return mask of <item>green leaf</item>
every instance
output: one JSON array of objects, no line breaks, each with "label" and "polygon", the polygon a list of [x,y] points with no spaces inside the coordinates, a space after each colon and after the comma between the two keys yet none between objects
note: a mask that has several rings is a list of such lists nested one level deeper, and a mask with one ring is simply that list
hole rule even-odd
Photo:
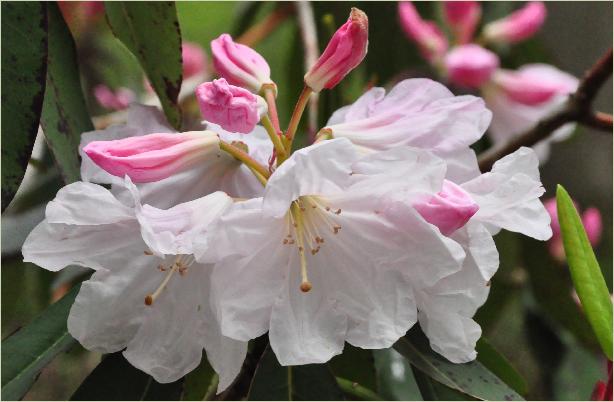
[{"label": "green leaf", "polygon": [[71,400],[178,400],[181,394],[183,379],[167,384],[161,384],[157,382],[150,376],[131,365],[123,356],[121,351],[103,356],[102,360],[72,395]]},{"label": "green leaf", "polygon": [[613,323],[612,317],[613,311],[612,302],[608,289],[580,218],[568,193],[562,186],[557,185],[557,210],[565,252],[570,269],[573,282],[587,318],[595,333],[605,355],[612,361]]},{"label": "green leaf", "polygon": [[378,395],[373,391],[360,385],[360,384],[341,377],[336,377],[337,384],[343,392],[352,397],[351,401],[352,400],[380,401],[384,399]]},{"label": "green leaf", "polygon": [[442,400],[447,401],[456,401],[475,400],[477,399],[444,385],[434,380],[426,374],[415,368],[412,369],[415,380],[417,383],[421,394],[425,401],[431,401]]},{"label": "green leaf", "polygon": [[7,44],[3,49],[1,58],[2,116],[2,194],[1,198],[2,210],[6,208],[13,198],[23,178],[32,151],[38,128],[43,102],[47,64],[47,13],[45,4],[41,2],[8,2],[1,5],[2,22],[1,35],[3,43]]},{"label": "green leaf", "polygon": [[373,356],[370,350],[358,348],[346,343],[342,354],[333,357],[329,363],[329,367],[335,376],[349,380],[373,391],[377,390],[374,361]]},{"label": "green leaf", "polygon": [[81,286],[76,286],[61,299],[46,309],[27,326],[3,341],[1,350],[2,358],[1,366],[2,370],[2,400],[20,400],[34,382],[40,371],[58,354],[73,345],[75,341],[68,332],[66,321],[71,306]]},{"label": "green leaf", "polygon": [[528,391],[527,383],[506,358],[497,351],[483,336],[477,343],[476,348],[477,354],[478,352],[477,360],[481,363],[494,374],[501,379],[508,385],[518,393],[522,395],[526,395]]},{"label": "green leaf", "polygon": [[422,396],[415,379],[410,365],[406,359],[392,348],[387,349],[373,350],[378,386],[378,392],[385,400],[419,401],[423,400]]},{"label": "green leaf", "polygon": [[209,399],[207,397],[215,394],[218,382],[218,378],[217,375],[209,363],[205,355],[203,355],[200,365],[194,370],[185,376],[181,400],[196,400],[200,401]]},{"label": "green leaf", "polygon": [[395,349],[410,361],[412,365],[433,379],[455,390],[481,400],[522,400],[522,397],[504,383],[481,363],[477,361],[461,364],[454,364],[432,351],[426,338],[416,326],[409,333],[394,344]]},{"label": "green leaf", "polygon": [[80,164],[78,150],[81,133],[94,130],[88,113],[81,88],[75,45],[69,30],[65,23],[56,3],[46,3],[48,15],[49,37],[49,47],[47,64],[47,81],[42,113],[41,122],[47,142],[62,176],[66,184],[80,179]]},{"label": "green leaf", "polygon": [[158,97],[168,120],[175,128],[180,129],[181,115],[177,102],[178,96],[182,81],[181,33],[174,2],[127,2],[105,1],[105,8],[107,20],[114,34],[138,59]]},{"label": "green leaf", "polygon": [[315,364],[296,366],[281,366],[270,346],[268,345],[259,362],[251,384],[247,400],[343,400],[343,393],[339,388],[334,377],[327,366]]}]

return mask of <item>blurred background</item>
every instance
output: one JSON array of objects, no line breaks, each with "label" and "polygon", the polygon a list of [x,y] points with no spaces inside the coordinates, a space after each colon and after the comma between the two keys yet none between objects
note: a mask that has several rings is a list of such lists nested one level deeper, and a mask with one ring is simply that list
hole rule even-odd
[{"label": "blurred background", "polygon": [[[479,310],[476,320],[482,325],[485,337],[507,357],[529,383],[529,399],[583,400],[588,398],[596,381],[605,377],[605,359],[600,355],[592,332],[573,296],[569,273],[565,262],[551,257],[546,244],[502,232],[496,239],[501,256],[501,268],[493,280],[491,295],[486,305]],[[2,290],[1,319],[3,339],[30,321],[49,304],[63,295],[73,282],[84,275],[84,270],[72,266],[56,274],[22,262],[20,249],[26,236],[43,217],[45,204],[52,199],[62,183],[43,142],[39,140],[23,184],[13,202],[2,215]],[[293,4],[248,2],[178,2],[177,7],[183,40],[199,45],[210,56],[209,42],[224,32],[243,38],[267,59],[279,89],[278,105],[282,124],[286,124],[302,85],[304,70],[304,52]],[[389,87],[401,78],[432,76],[432,72],[419,55],[415,46],[402,33],[397,20],[397,3],[313,2],[313,6],[321,51],[335,28],[346,20],[350,7],[357,6],[368,14],[370,22],[369,52],[364,62],[333,90],[321,93],[318,120],[321,127],[334,110],[355,100],[364,90],[373,85]],[[547,2],[548,16],[544,27],[534,38],[502,51],[502,66],[510,68],[533,62],[546,62],[579,77],[612,45],[612,2]],[[612,285],[612,134],[579,127],[570,139],[553,145],[550,158],[541,169],[547,199],[553,197],[557,183],[563,184],[582,209],[596,206],[603,217],[603,232],[596,251],[611,294]],[[88,96],[88,106],[97,126],[101,127],[121,118],[121,113],[102,106],[95,96],[95,88],[102,84],[114,90],[124,87],[140,99],[151,101],[139,64],[108,29],[102,4],[86,6],[78,2],[61,4],[61,8],[76,40],[84,93]],[[24,399],[67,399],[100,360],[100,355],[77,346],[52,361]],[[521,6],[518,2],[483,3],[483,22],[498,18]],[[596,97],[595,109],[612,113],[612,78]],[[437,3],[424,2],[417,5],[423,17],[437,19],[439,14]],[[182,104],[187,116],[196,112],[195,104],[188,95]],[[274,28],[263,37],[253,26]],[[216,76],[209,62],[207,80]],[[481,150],[489,145],[486,139],[475,145]]]}]

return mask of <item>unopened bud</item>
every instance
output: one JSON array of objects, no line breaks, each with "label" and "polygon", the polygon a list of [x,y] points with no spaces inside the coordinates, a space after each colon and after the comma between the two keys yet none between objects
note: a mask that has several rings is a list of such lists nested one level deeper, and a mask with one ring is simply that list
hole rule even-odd
[{"label": "unopened bud", "polygon": [[481,7],[478,1],[446,1],[444,4],[444,15],[448,24],[452,30],[459,44],[464,44],[470,42],[474,33],[481,16]]},{"label": "unopened bud", "polygon": [[486,40],[490,42],[511,43],[516,43],[531,37],[540,29],[544,22],[547,12],[545,6],[542,2],[530,2],[525,6],[506,17],[492,22],[488,24],[484,27],[484,36]]},{"label": "unopened bud", "polygon": [[368,42],[368,19],[366,14],[357,8],[352,8],[350,15],[346,23],[337,30],[329,42],[323,53],[317,61],[304,76],[305,84],[315,92],[320,92],[323,88],[330,89],[334,87],[353,69],[363,60],[367,52]]},{"label": "unopened bud", "polygon": [[214,67],[221,76],[227,80],[230,84],[246,88],[255,93],[259,92],[263,84],[272,83],[270,76],[270,67],[264,58],[254,50],[247,46],[240,44],[234,42],[229,34],[223,34],[211,42],[211,47]]},{"label": "unopened bud", "polygon": [[426,221],[436,226],[440,229],[441,233],[447,236],[453,233],[458,229],[465,225],[474,214],[478,211],[479,207],[465,190],[446,179],[443,184],[442,189],[439,193],[433,196],[428,200],[421,202],[415,202],[414,207]]},{"label": "unopened bud", "polygon": [[454,48],[446,55],[444,63],[448,75],[448,79],[454,84],[471,88],[478,88],[489,80],[494,72],[499,67],[499,60],[496,54],[475,44],[469,44]]},{"label": "unopened bud", "polygon": [[198,86],[196,90],[196,95],[202,115],[205,120],[220,126],[225,130],[230,132],[249,133],[253,130],[260,119],[261,115],[266,112],[266,105],[263,99],[245,89],[235,86],[229,84],[224,78],[204,83]]},{"label": "unopened bud", "polygon": [[444,34],[432,21],[426,21],[422,19],[411,2],[407,1],[399,2],[398,9],[401,27],[409,38],[417,44],[424,58],[431,62],[437,61],[444,55],[448,48],[448,44]]}]

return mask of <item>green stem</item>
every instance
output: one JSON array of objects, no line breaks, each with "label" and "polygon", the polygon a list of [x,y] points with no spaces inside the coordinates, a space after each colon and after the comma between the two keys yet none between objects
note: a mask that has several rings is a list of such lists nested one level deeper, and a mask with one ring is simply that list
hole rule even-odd
[{"label": "green stem", "polygon": [[220,145],[220,149],[226,152],[249,167],[251,169],[259,174],[266,179],[270,178],[270,174],[266,167],[265,167],[252,158],[245,152],[238,148],[230,144],[220,140],[219,147]]},{"label": "green stem", "polygon": [[346,393],[354,396],[362,400],[375,401],[380,401],[384,399],[369,389],[362,386],[357,383],[340,377],[336,377],[337,383],[342,390]]},{"label": "green stem", "polygon": [[266,130],[274,146],[277,153],[278,164],[285,160],[286,152],[284,144],[282,142],[281,137],[276,133],[279,131],[276,131],[271,120],[267,115],[262,115],[261,122]]},{"label": "green stem", "polygon": [[206,401],[212,400],[216,393],[218,384],[219,384],[219,376],[215,373],[212,378],[211,384],[209,386],[204,396],[203,400]]},{"label": "green stem", "polygon": [[292,142],[297,129],[301,118],[310,96],[314,91],[306,85],[305,85],[298,99],[292,115],[290,121],[288,128],[286,132],[286,136],[289,143],[287,150],[290,154],[292,146]]}]

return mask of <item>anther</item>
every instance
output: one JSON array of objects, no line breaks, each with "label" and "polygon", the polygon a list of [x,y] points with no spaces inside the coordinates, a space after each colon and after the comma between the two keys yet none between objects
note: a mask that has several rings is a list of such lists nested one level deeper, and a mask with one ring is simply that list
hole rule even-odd
[{"label": "anther", "polygon": [[148,256],[154,255],[153,254],[153,252],[149,250],[144,250],[144,254]]},{"label": "anther", "polygon": [[341,215],[342,210],[341,209],[337,209],[339,210],[335,211],[335,214],[339,215],[340,213]]},{"label": "anther", "polygon": [[334,234],[338,234],[338,233],[341,228],[341,226],[334,226],[333,229]]},{"label": "anther", "polygon": [[301,291],[307,293],[305,292],[309,292],[312,288],[312,284],[309,281],[305,281],[301,283],[300,288]]},{"label": "anther", "polygon": [[283,240],[283,244],[286,245],[284,244],[288,244],[288,242],[289,242],[287,238]]},{"label": "anther", "polygon": [[328,206],[326,206],[325,209],[326,211],[330,211],[332,209]]},{"label": "anther", "polygon": [[162,272],[166,271],[166,269],[163,264],[159,264],[158,266],[158,270],[160,270]]},{"label": "anther", "polygon": [[147,295],[145,298],[145,305],[150,306],[153,304],[153,297],[151,295]]}]

